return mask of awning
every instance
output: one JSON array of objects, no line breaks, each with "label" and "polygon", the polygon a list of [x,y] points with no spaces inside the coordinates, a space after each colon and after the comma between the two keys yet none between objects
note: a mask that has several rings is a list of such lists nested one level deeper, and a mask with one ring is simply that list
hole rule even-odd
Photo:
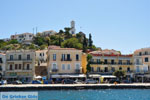
[{"label": "awning", "polygon": [[112,75],[103,75],[100,77],[107,78],[116,78],[116,76]]},{"label": "awning", "polygon": [[41,76],[37,76],[34,78],[38,79],[43,78]]},{"label": "awning", "polygon": [[102,76],[98,74],[90,74],[89,77],[96,78],[100,78]]},{"label": "awning", "polygon": [[52,75],[52,78],[82,78],[87,77],[83,74],[78,74],[80,75]]}]

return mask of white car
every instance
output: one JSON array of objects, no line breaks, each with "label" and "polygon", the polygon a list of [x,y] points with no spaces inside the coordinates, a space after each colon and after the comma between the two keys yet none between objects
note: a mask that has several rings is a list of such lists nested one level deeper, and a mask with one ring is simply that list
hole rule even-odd
[{"label": "white car", "polygon": [[92,79],[88,79],[84,82],[87,84],[97,84],[99,82],[97,81]]}]

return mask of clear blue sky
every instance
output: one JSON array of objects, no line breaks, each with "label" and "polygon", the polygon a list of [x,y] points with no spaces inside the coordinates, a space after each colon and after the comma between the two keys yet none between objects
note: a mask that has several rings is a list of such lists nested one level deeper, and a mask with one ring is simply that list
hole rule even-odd
[{"label": "clear blue sky", "polygon": [[115,49],[127,54],[132,52],[137,49],[146,47],[150,47],[150,0],[0,0],[0,38],[5,38],[10,37],[11,34],[27,32],[32,32],[33,27],[38,27],[39,32],[46,30],[50,30],[52,29],[56,31],[65,27],[70,27],[70,20],[75,20],[76,24],[76,28],[77,32],[82,31],[88,36],[89,33],[92,33],[93,40],[95,45],[104,49],[108,48],[109,49]]}]

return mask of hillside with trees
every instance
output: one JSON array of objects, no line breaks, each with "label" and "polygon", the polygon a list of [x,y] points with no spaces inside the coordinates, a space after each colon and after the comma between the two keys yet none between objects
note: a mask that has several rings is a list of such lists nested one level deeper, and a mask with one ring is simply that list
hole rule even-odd
[{"label": "hillside with trees", "polygon": [[32,44],[28,45],[25,45],[20,43],[19,44],[17,40],[13,40],[7,41],[6,42],[2,40],[0,40],[0,50],[11,50],[28,49],[32,49],[39,50],[39,49],[41,50],[46,48],[51,45],[55,45],[60,46],[66,48],[74,48],[82,50],[83,50],[85,53],[87,49],[96,50],[96,48],[94,44],[93,46],[92,36],[93,35],[89,34],[89,38],[87,38],[85,34],[82,32],[80,32],[76,34],[70,34],[70,29],[71,28],[67,27],[65,28],[63,29],[65,30],[60,30],[59,32],[54,35],[44,36],[40,33],[38,33],[33,37],[33,41]]}]

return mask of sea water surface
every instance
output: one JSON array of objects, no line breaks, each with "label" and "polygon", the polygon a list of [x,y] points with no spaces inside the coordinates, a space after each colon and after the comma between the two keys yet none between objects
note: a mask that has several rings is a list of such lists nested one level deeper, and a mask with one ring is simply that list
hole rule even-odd
[{"label": "sea water surface", "polygon": [[38,91],[39,99],[40,100],[150,100],[150,90],[148,89],[107,89],[105,90],[55,90],[47,91],[49,90],[45,91]]}]

